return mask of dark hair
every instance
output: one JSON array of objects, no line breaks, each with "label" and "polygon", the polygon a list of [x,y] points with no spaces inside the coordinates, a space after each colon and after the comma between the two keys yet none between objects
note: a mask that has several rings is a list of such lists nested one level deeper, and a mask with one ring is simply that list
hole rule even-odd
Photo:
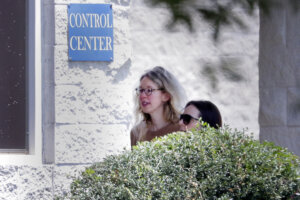
[{"label": "dark hair", "polygon": [[207,122],[211,127],[218,128],[222,126],[222,120],[221,115],[216,105],[209,101],[204,101],[200,100],[202,101],[189,101],[186,105],[185,107],[192,105],[196,107],[199,111],[200,113],[198,117],[200,118],[201,117],[203,122]]}]

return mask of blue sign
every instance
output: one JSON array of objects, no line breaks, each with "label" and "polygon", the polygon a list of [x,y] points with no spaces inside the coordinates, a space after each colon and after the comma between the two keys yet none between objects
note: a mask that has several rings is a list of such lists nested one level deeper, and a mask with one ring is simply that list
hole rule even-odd
[{"label": "blue sign", "polygon": [[68,36],[69,54],[69,59],[73,61],[113,61],[113,18],[112,5],[108,4],[70,4],[68,7],[68,24],[69,32]]}]

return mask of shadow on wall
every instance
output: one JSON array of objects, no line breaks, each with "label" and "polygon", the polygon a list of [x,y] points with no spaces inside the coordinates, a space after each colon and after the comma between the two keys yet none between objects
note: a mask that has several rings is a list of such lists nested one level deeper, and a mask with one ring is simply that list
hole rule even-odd
[{"label": "shadow on wall", "polygon": [[112,82],[113,84],[117,84],[121,81],[125,80],[128,77],[131,66],[131,60],[129,57],[119,68],[115,69],[111,69],[109,66],[110,62],[85,62],[84,64],[76,62],[69,62],[69,68],[72,69],[79,69],[83,72],[85,72],[85,73],[94,69],[104,71],[107,77],[108,76],[109,76],[113,78]]},{"label": "shadow on wall", "polygon": [[300,80],[296,80],[296,88],[290,88],[288,92],[292,94],[290,96],[293,98],[288,99],[288,108],[289,116],[288,114],[289,119],[288,120],[289,122],[294,121],[297,125],[297,121],[300,121]]},{"label": "shadow on wall", "polygon": [[210,86],[214,91],[218,91],[218,88],[219,80],[224,78],[224,79],[235,82],[240,82],[244,80],[245,80],[245,78],[241,71],[239,67],[241,65],[242,61],[238,58],[221,58],[220,60],[214,63],[208,62],[206,63],[199,73],[203,76],[208,78]]}]

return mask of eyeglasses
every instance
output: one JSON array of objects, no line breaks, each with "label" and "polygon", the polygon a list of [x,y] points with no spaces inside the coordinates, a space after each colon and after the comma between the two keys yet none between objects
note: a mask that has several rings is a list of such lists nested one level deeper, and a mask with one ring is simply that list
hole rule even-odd
[{"label": "eyeglasses", "polygon": [[197,120],[199,119],[197,118],[196,118],[190,115],[186,114],[181,114],[180,116],[180,120],[183,120],[183,123],[184,125],[188,125],[192,119]]},{"label": "eyeglasses", "polygon": [[137,95],[142,95],[140,94],[144,93],[147,95],[145,96],[150,96],[151,95],[153,91],[158,90],[162,90],[164,89],[159,89],[147,88],[145,89],[139,88],[134,89],[136,90]]}]

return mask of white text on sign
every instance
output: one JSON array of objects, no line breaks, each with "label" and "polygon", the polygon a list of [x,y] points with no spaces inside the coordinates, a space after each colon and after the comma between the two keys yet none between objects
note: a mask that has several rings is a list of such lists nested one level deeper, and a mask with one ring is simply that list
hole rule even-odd
[{"label": "white text on sign", "polygon": [[110,21],[109,14],[105,14],[87,13],[71,13],[69,17],[69,22],[71,27],[74,28],[112,28],[112,25]]},{"label": "white text on sign", "polygon": [[70,48],[73,50],[83,51],[90,50],[96,51],[99,50],[99,51],[106,50],[112,50],[112,41],[111,37],[92,36],[87,37],[85,36],[72,36],[70,39]]}]

